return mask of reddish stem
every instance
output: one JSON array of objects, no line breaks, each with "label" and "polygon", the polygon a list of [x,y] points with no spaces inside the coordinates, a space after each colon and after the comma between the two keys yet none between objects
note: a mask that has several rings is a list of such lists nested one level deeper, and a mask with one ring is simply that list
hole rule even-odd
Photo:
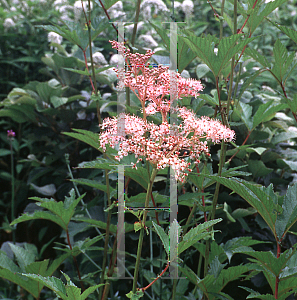
[{"label": "reddish stem", "polygon": [[[275,287],[275,299],[278,299],[278,290],[279,280],[279,276],[276,276]],[[281,241],[277,240],[277,258],[279,258],[281,253],[281,249],[280,242]]]},{"label": "reddish stem", "polygon": [[143,292],[156,282],[166,271],[168,268],[170,264],[170,262],[169,260],[165,268],[160,274],[160,275],[157,276],[156,279],[153,280],[150,284],[143,288],[138,288],[138,290],[142,290]]},{"label": "reddish stem", "polygon": [[[284,85],[281,83],[281,86],[285,97],[287,98],[287,96]],[[295,114],[292,110],[292,113],[297,123],[297,119],[296,112]]]},{"label": "reddish stem", "polygon": [[[75,256],[73,255],[72,254],[74,262],[77,270],[78,278],[79,278],[82,290],[83,291],[85,291],[85,288],[83,282],[81,278],[81,276],[78,264]],[[67,228],[66,232],[67,240],[70,250],[72,250],[72,246],[70,241],[69,232]]]},{"label": "reddish stem", "polygon": [[[251,15],[248,15],[244,23],[240,29],[237,33],[239,34],[243,32],[242,31],[244,28],[250,16]],[[254,9],[258,1],[259,0],[256,0],[253,5],[252,9]]]},{"label": "reddish stem", "polygon": [[[233,158],[237,155],[240,150],[237,150],[231,157],[227,162],[228,163],[230,163]],[[245,144],[247,141],[252,131],[249,131],[247,136],[245,140],[244,141],[241,146],[245,145]]]},{"label": "reddish stem", "polygon": [[214,13],[214,16],[218,18],[219,18],[219,15],[214,8],[209,0],[207,0],[208,3],[211,7]]},{"label": "reddish stem", "polygon": [[[86,68],[89,74],[90,74],[87,62],[87,59],[86,55],[85,50],[84,50],[80,47],[83,52],[85,61]],[[95,92],[95,88],[92,81],[91,75],[89,75],[90,82],[92,87],[93,92]]]}]

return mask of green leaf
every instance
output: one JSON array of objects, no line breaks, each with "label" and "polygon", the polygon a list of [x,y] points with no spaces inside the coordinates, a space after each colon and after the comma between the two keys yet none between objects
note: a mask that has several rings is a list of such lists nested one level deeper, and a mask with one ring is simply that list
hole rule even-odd
[{"label": "green leaf", "polygon": [[277,219],[275,224],[275,228],[278,239],[282,240],[288,231],[293,225],[297,220],[297,183],[293,184],[295,185],[289,187],[284,197],[282,207],[283,210],[281,214],[278,214]]},{"label": "green leaf", "polygon": [[61,97],[53,96],[50,98],[50,102],[53,104],[54,108],[57,108],[67,103],[68,102],[68,98],[64,97]]},{"label": "green leaf", "polygon": [[162,227],[158,225],[153,221],[152,222],[152,223],[155,229],[161,240],[168,257],[170,256],[169,237],[164,231]]},{"label": "green leaf", "polygon": [[223,220],[220,218],[213,220],[200,224],[195,227],[190,229],[183,237],[183,241],[179,242],[178,249],[178,253],[180,254],[187,249],[196,243],[200,240],[210,236],[212,236],[215,231],[208,231],[206,230]]},{"label": "green leaf", "polygon": [[54,32],[58,34],[72,43],[78,46],[84,50],[87,48],[89,41],[88,34],[85,33],[84,28],[81,23],[77,22],[69,21],[62,21],[63,24],[64,22],[64,26],[52,25],[38,25],[35,27],[40,27],[50,32]]},{"label": "green leaf", "polygon": [[[105,222],[97,220],[86,218],[77,217],[73,217],[72,220],[77,221],[84,222],[91,225],[95,226],[106,231],[107,225]],[[134,230],[134,226],[133,224],[125,223],[125,232],[130,232]],[[111,224],[110,223],[109,228],[110,233],[115,234],[117,233],[117,225]]]},{"label": "green leaf", "polygon": [[[239,114],[240,117],[250,132],[251,131],[252,131],[253,126],[252,123],[252,108],[250,105],[240,102],[236,110],[235,109],[235,113]],[[240,110],[238,109],[240,106]]]},{"label": "green leaf", "polygon": [[271,143],[276,144],[280,143],[281,142],[289,140],[293,138],[296,138],[297,137],[297,133],[293,131],[294,132],[281,132],[280,134],[274,135],[272,139],[271,138]]},{"label": "green leaf", "polygon": [[[260,63],[263,67],[268,68],[270,67],[270,63],[268,61],[265,56],[261,55],[258,51],[252,48],[248,48],[245,50],[245,54],[249,55],[251,57],[256,61]],[[261,70],[256,71],[258,72]]]},{"label": "green leaf", "polygon": [[[243,84],[240,89],[240,91],[238,97],[238,101],[240,100],[242,96],[245,91],[249,86],[263,71],[263,69],[259,69],[261,70],[258,70],[253,74],[250,76],[246,78],[245,79]],[[247,52],[247,49],[246,50]]]},{"label": "green leaf", "polygon": [[134,294],[131,290],[127,295],[126,293],[127,298],[128,298],[132,300],[137,300],[143,297],[144,293],[142,290],[138,290],[140,291],[136,291]]},{"label": "green leaf", "polygon": [[34,262],[36,258],[36,254],[32,251],[29,251],[20,246],[15,245],[11,243],[9,245],[11,249],[15,256],[19,266],[24,273],[26,266]]},{"label": "green leaf", "polygon": [[[242,34],[238,34],[223,38],[219,41],[216,37],[208,35],[204,37],[198,37],[192,32],[188,30],[182,30],[183,36],[180,37],[205,64],[210,68],[213,73],[215,77],[218,77],[229,62],[232,57],[239,52],[250,42],[256,38],[247,38],[243,40],[239,40],[244,36]],[[219,43],[217,47],[218,51],[217,56],[214,52],[214,44],[216,44]]]},{"label": "green leaf", "polygon": [[96,149],[99,149],[100,146],[99,141],[99,137],[98,133],[94,133],[86,130],[78,129],[74,129],[73,127],[73,131],[75,131],[78,133],[68,132],[63,132],[63,134],[70,136],[84,142],[88,144]]},{"label": "green leaf", "polygon": [[273,50],[275,62],[273,67],[271,71],[277,78],[280,82],[284,82],[284,77],[289,68],[292,63],[295,56],[295,52],[291,53],[288,57],[288,53],[285,47],[278,38],[274,46]]},{"label": "green leaf", "polygon": [[[80,184],[86,185],[102,191],[107,192],[107,186],[104,184],[102,184],[98,183],[98,180],[93,180],[82,178],[78,178],[80,179],[74,179],[70,181]],[[110,193],[112,193],[116,191],[117,190],[109,186]]]},{"label": "green leaf", "polygon": [[236,222],[236,220],[232,217],[231,212],[232,214],[230,206],[225,202],[224,203],[223,211],[227,214],[226,215],[229,221],[234,222]]},{"label": "green leaf", "polygon": [[93,161],[89,161],[80,163],[78,166],[78,168],[87,168],[104,169],[111,170],[115,168],[115,166],[110,166],[115,163],[114,162],[114,161],[100,157]]},{"label": "green leaf", "polygon": [[216,256],[211,262],[209,266],[209,269],[208,274],[212,275],[216,278],[218,277],[221,272],[227,264],[227,263],[224,264],[220,263],[218,256]]},{"label": "green leaf", "polygon": [[239,195],[248,202],[251,206],[255,208],[265,221],[275,236],[275,223],[276,221],[278,208],[277,203],[277,196],[274,194],[272,184],[268,187],[260,187],[252,184],[244,180],[237,178],[224,178],[219,176],[213,175],[203,175],[206,177],[213,179],[227,187]]},{"label": "green leaf", "polygon": [[221,244],[221,246],[225,253],[230,263],[231,259],[234,254],[239,253],[245,252],[254,251],[250,246],[259,244],[265,242],[261,241],[254,240],[250,237],[239,237],[228,240],[225,244],[226,245]]},{"label": "green leaf", "polygon": [[146,190],[148,186],[149,180],[149,176],[146,169],[142,167],[137,167],[137,169],[131,168],[126,168],[125,171],[125,176],[127,176],[129,177],[139,184]]},{"label": "green leaf", "polygon": [[210,70],[210,68],[205,64],[199,64],[198,66],[197,64],[196,70],[196,74],[198,79],[200,79],[206,75]]},{"label": "green leaf", "polygon": [[254,178],[263,177],[269,174],[274,170],[266,167],[264,163],[260,160],[251,160],[251,158],[248,162],[248,167]]},{"label": "green leaf", "polygon": [[[103,5],[106,10],[113,6],[113,5],[119,1],[120,0],[102,0]],[[100,2],[97,0],[94,2],[96,3],[101,7],[102,7]]]},{"label": "green leaf", "polygon": [[280,25],[268,19],[271,23],[275,26],[285,34],[292,40],[296,43],[297,43],[297,31],[294,30],[288,27]]},{"label": "green leaf", "polygon": [[250,16],[248,23],[251,30],[251,35],[255,30],[261,23],[265,17],[266,17],[278,7],[282,5],[284,3],[288,1],[289,0],[276,0],[266,4],[263,10],[260,10],[260,12],[258,15],[259,9],[259,7],[257,7],[257,9],[252,10]]},{"label": "green leaf", "polygon": [[[187,45],[184,40],[178,37],[178,41],[177,64],[179,73],[181,73],[189,64],[196,56],[193,52]],[[150,24],[156,31],[160,36],[167,50],[170,51],[170,42],[171,42],[168,36],[167,30],[164,29],[160,27],[153,23],[149,22]]]},{"label": "green leaf", "polygon": [[61,201],[57,202],[53,199],[35,197],[29,198],[33,200],[38,201],[37,205],[50,211],[36,211],[32,214],[24,214],[12,222],[12,225],[22,222],[30,220],[41,219],[46,219],[56,223],[60,226],[65,230],[67,230],[70,221],[72,217],[75,212],[75,209],[77,205],[85,195],[85,194],[76,199],[75,198],[75,192],[73,188],[70,192],[70,197],[65,197],[64,203]]},{"label": "green leaf", "polygon": [[291,100],[287,98],[285,98],[286,101],[292,112],[295,113],[297,112],[297,94],[294,94],[293,99],[294,100]]}]

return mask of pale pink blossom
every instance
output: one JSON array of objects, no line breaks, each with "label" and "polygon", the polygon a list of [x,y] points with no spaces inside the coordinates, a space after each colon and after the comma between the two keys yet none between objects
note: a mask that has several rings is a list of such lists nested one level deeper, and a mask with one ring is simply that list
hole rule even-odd
[{"label": "pale pink blossom", "polygon": [[[132,53],[121,43],[113,41],[111,45],[124,55],[128,71],[116,71],[122,84],[118,89],[128,86],[135,93],[142,105],[143,118],[126,114],[121,114],[118,119],[114,117],[105,119],[101,125],[100,142],[100,146],[105,152],[107,144],[114,149],[119,144],[118,155],[114,157],[119,161],[129,154],[134,154],[138,161],[132,166],[136,169],[136,164],[144,159],[150,163],[154,168],[161,169],[171,166],[175,173],[176,180],[184,182],[188,172],[192,171],[190,167],[193,161],[197,165],[202,153],[210,157],[208,144],[234,140],[235,136],[234,131],[222,125],[220,121],[204,117],[198,118],[194,112],[184,107],[170,107],[171,101],[167,98],[172,92],[170,84],[171,80],[176,81],[176,95],[178,99],[187,96],[197,97],[203,88],[200,81],[182,78],[179,73],[171,72],[168,67],[160,66],[154,67],[149,65],[148,61],[153,54],[151,50],[147,50],[146,54]],[[151,115],[161,113],[162,117],[161,125],[146,121],[146,115]],[[170,111],[175,112],[177,116],[177,124],[169,124],[166,117]],[[187,149],[186,154],[181,155],[183,149]],[[119,119],[125,121],[118,124]]]}]

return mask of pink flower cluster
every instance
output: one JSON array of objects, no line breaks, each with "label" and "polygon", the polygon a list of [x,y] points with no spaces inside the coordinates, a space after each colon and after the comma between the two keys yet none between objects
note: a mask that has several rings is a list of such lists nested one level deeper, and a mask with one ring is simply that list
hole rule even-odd
[{"label": "pink flower cluster", "polygon": [[[113,47],[123,54],[125,58],[126,65],[128,69],[124,75],[120,70],[115,69],[121,82],[124,82],[124,85],[129,87],[135,94],[144,107],[146,100],[154,104],[154,111],[160,111],[164,121],[170,108],[170,101],[167,101],[166,97],[171,93],[172,89],[176,88],[175,94],[178,99],[188,96],[195,97],[199,96],[198,92],[203,89],[201,82],[197,80],[183,78],[179,73],[170,71],[168,66],[159,65],[156,67],[151,66],[148,61],[154,53],[150,50],[147,50],[146,54],[131,53],[130,50],[125,48],[124,44],[114,41],[110,41]],[[122,89],[122,85],[117,86]],[[171,84],[172,82],[177,84]]]},{"label": "pink flower cluster", "polygon": [[[192,161],[197,164],[202,152],[209,156],[208,142],[218,143],[223,140],[227,142],[235,139],[235,132],[224,126],[217,120],[213,120],[207,117],[198,118],[194,112],[184,107],[179,107],[171,108],[177,114],[178,120],[178,124],[170,125],[167,120],[167,114],[170,110],[170,101],[166,98],[170,93],[170,74],[167,67],[159,66],[156,68],[150,68],[148,60],[154,53],[148,50],[146,54],[131,54],[129,49],[126,49],[123,44],[112,41],[112,46],[126,55],[126,63],[129,63],[129,69],[125,74],[124,82],[137,96],[142,104],[144,114],[143,118],[135,116],[122,114],[117,118],[106,118],[101,125],[100,146],[106,152],[106,144],[113,148],[119,143],[119,149],[118,154],[115,158],[120,161],[125,156],[133,152],[138,159],[136,163],[144,159],[149,162],[158,169],[163,169],[170,166],[175,170],[175,179],[184,183],[187,171],[191,172],[190,166]],[[194,80],[184,79],[178,73],[174,73],[174,80],[177,79],[177,92],[178,98],[185,96],[192,96],[197,97],[203,88],[200,81]],[[159,126],[146,120],[146,115],[154,114],[161,111],[162,117],[162,122]],[[123,136],[118,135],[118,120],[120,119],[124,120]],[[187,149],[186,154],[181,155],[182,149]],[[149,104],[145,108],[146,100]],[[132,166],[136,168],[135,164]]]}]

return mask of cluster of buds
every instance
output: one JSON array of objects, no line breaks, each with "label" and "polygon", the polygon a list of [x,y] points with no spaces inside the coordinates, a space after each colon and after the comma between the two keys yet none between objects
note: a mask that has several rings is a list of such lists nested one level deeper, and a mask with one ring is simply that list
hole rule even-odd
[{"label": "cluster of buds", "polygon": [[[208,142],[218,143],[223,140],[227,142],[235,139],[235,132],[222,125],[220,121],[211,119],[207,117],[198,118],[194,112],[184,107],[170,107],[171,101],[167,99],[171,91],[170,83],[173,77],[177,87],[176,94],[179,99],[186,96],[197,97],[203,88],[200,81],[182,78],[179,73],[169,72],[169,68],[164,66],[151,67],[148,61],[154,53],[149,50],[144,54],[137,53],[133,54],[121,43],[112,41],[112,46],[124,55],[128,70],[123,74],[118,72],[119,77],[123,75],[122,80],[135,94],[141,102],[143,110],[143,118],[122,114],[117,118],[106,118],[101,125],[100,146],[106,152],[106,144],[113,148],[119,143],[118,155],[114,158],[120,161],[125,156],[132,153],[139,159],[133,167],[144,158],[156,168],[161,169],[171,166],[175,173],[176,180],[184,183],[187,171],[191,172],[190,166],[192,161],[197,164],[202,153],[209,155]],[[158,113],[162,114],[162,123],[158,125],[147,121],[146,116]],[[179,123],[170,125],[167,120],[167,114],[171,111],[176,113]],[[124,127],[121,131],[122,135],[118,134],[120,128],[119,119],[123,120]],[[184,153],[183,149],[188,149]]]}]

